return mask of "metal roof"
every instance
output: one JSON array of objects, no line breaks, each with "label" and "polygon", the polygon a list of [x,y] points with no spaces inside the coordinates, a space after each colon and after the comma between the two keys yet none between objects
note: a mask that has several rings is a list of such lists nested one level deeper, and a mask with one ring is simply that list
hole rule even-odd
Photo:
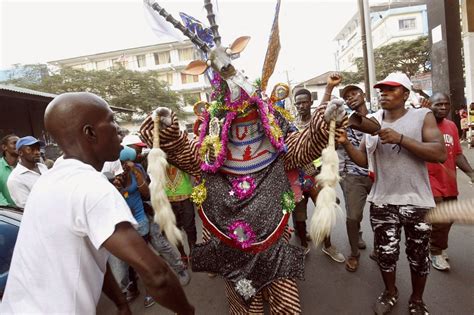
[{"label": "metal roof", "polygon": [[[57,96],[57,94],[48,93],[34,90],[15,86],[11,85],[0,84],[0,91],[7,91],[16,93],[25,94],[25,96],[38,96],[48,98],[51,100]],[[119,112],[127,112],[132,113],[136,112],[136,110],[120,107],[115,106],[111,106],[109,105],[112,110]]]}]

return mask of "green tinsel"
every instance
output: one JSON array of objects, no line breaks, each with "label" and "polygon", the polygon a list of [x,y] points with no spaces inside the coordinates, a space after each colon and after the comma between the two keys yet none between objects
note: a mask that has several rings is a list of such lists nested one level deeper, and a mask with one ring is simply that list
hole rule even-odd
[{"label": "green tinsel", "polygon": [[283,193],[281,198],[282,210],[284,214],[291,213],[294,209],[296,207],[295,198],[293,191],[288,191]]}]

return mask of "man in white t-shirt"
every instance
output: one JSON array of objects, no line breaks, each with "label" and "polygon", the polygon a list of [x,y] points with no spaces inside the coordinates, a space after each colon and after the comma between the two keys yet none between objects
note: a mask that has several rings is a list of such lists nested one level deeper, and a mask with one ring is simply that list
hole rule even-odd
[{"label": "man in white t-shirt", "polygon": [[45,113],[45,127],[64,152],[63,159],[59,159],[53,168],[39,178],[32,190],[28,199],[13,255],[5,292],[0,310],[0,314],[23,314],[27,313],[56,314],[94,314],[102,290],[116,304],[120,314],[131,314],[128,304],[106,263],[110,253],[125,261],[139,273],[148,291],[157,302],[179,314],[194,314],[194,307],[189,304],[177,278],[162,259],[151,250],[133,227],[136,223],[124,199],[100,172],[105,161],[113,161],[118,159],[121,148],[113,113],[106,102],[94,94],[86,93],[66,93],[56,97],[48,106]]},{"label": "man in white t-shirt", "polygon": [[16,168],[11,173],[7,181],[7,186],[11,196],[17,206],[21,208],[24,208],[29,195],[32,188],[41,175],[47,172],[48,168],[44,164],[40,163],[41,159],[40,149],[41,141],[31,136],[26,136],[18,140],[16,144],[16,149],[19,155],[19,161]]}]

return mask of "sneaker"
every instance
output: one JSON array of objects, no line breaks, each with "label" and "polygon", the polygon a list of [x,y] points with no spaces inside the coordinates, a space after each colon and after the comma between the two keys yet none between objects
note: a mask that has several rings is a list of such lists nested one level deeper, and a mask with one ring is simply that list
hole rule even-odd
[{"label": "sneaker", "polygon": [[450,269],[450,265],[449,264],[443,256],[444,255],[431,255],[432,265],[435,269],[442,271],[447,271]]},{"label": "sneaker", "polygon": [[178,279],[181,285],[181,286],[185,286],[189,284],[191,278],[187,270],[183,270],[178,272],[177,273]]},{"label": "sneaker", "polygon": [[409,314],[418,315],[428,315],[430,314],[426,306],[423,301],[410,301],[409,304],[408,308],[409,310]]},{"label": "sneaker", "polygon": [[337,251],[337,249],[333,246],[328,247],[330,248],[325,248],[323,245],[322,250],[322,252],[329,256],[335,261],[341,263],[345,262],[345,258],[343,254]]},{"label": "sneaker", "polygon": [[375,313],[375,314],[379,315],[388,314],[397,302],[398,300],[398,289],[395,294],[396,295],[390,295],[389,291],[384,291],[377,299],[377,300],[374,305],[373,309]]},{"label": "sneaker", "polygon": [[150,296],[146,296],[144,299],[144,307],[147,308],[151,307],[152,306],[156,303],[154,299]]},{"label": "sneaker", "polygon": [[218,275],[214,273],[213,273],[209,273],[207,274],[209,278],[214,278]]},{"label": "sneaker", "polygon": [[310,246],[308,245],[307,244],[304,248],[304,255],[306,256],[310,251]]},{"label": "sneaker", "polygon": [[443,256],[445,260],[449,260],[449,257],[446,251],[444,250],[443,250],[441,255]]}]

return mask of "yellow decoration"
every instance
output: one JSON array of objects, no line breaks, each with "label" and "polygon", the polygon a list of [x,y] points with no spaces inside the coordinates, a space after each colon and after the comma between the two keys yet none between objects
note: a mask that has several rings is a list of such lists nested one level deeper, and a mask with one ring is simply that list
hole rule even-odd
[{"label": "yellow decoration", "polygon": [[222,145],[220,141],[219,135],[207,135],[204,139],[202,143],[200,148],[200,152],[202,159],[208,163],[210,162],[209,157],[209,148],[212,146],[214,152],[214,156],[217,156],[221,150],[222,149]]},{"label": "yellow decoration", "polygon": [[282,115],[287,121],[291,122],[295,120],[295,119],[291,113],[285,109],[278,106],[274,106],[274,109]]},{"label": "yellow decoration", "polygon": [[205,180],[203,180],[202,183],[194,187],[191,196],[192,201],[198,206],[200,207],[207,197],[207,189],[205,185]]}]

